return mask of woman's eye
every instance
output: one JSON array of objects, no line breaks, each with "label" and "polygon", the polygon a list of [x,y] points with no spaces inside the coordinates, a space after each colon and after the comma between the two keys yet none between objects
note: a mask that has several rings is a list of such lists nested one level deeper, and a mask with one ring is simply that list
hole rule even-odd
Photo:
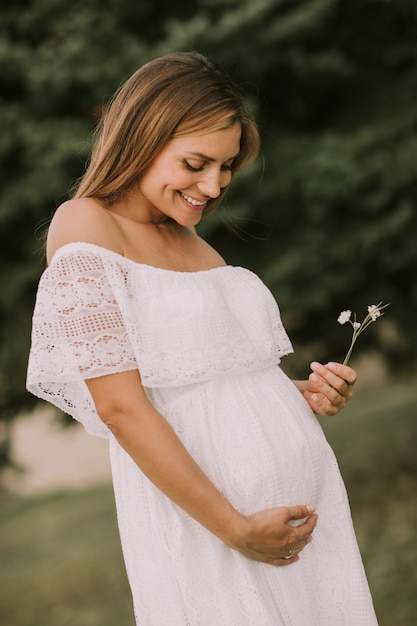
[{"label": "woman's eye", "polygon": [[184,164],[188,170],[192,171],[193,172],[199,172],[203,171],[204,167],[204,165],[197,167],[193,166],[186,160],[184,160]]},{"label": "woman's eye", "polygon": [[[204,162],[201,166],[193,165],[186,159],[184,159],[183,162],[185,166],[189,171],[194,172],[201,172],[205,169],[206,165]],[[233,172],[233,164],[225,164],[221,166],[221,171]]]}]

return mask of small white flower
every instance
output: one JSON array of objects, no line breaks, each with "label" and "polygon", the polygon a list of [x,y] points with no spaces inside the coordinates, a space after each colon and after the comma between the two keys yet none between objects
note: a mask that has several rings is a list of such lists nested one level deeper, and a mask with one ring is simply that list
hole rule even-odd
[{"label": "small white flower", "polygon": [[350,321],[351,313],[350,309],[345,311],[342,311],[337,319],[338,323],[342,324],[342,325]]},{"label": "small white flower", "polygon": [[370,316],[372,321],[376,321],[377,318],[380,317],[381,313],[379,308],[378,305],[369,305],[368,308],[368,312]]},{"label": "small white flower", "polygon": [[355,312],[353,316],[353,321],[351,318],[352,312],[348,310],[341,312],[337,320],[341,324],[350,323],[353,329],[353,333],[350,346],[343,363],[345,366],[348,362],[350,357],[355,343],[360,334],[373,322],[374,322],[382,315],[381,311],[386,308],[388,304],[383,305],[381,301],[378,305],[370,305],[367,307],[368,313],[362,323],[357,322]]}]

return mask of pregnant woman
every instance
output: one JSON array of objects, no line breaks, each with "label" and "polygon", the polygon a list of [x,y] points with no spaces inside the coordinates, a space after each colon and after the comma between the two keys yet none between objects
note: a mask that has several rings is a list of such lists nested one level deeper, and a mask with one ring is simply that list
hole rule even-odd
[{"label": "pregnant woman", "polygon": [[258,132],[237,86],[216,66],[198,53],[176,53],[151,61],[136,72],[116,94],[100,121],[91,161],[73,197],[57,209],[49,229],[47,245],[48,266],[40,280],[33,320],[32,344],[28,372],[28,389],[82,422],[88,432],[108,439],[121,540],[138,626],[375,626],[376,619],[353,529],[345,490],[335,459],[314,414],[335,415],[350,399],[356,374],[349,366],[313,363],[309,380],[292,382],[279,367],[280,359],[292,350],[272,294],[255,274],[241,267],[227,265],[221,256],[196,234],[195,226],[218,207],[235,173],[253,161],[259,150]]}]

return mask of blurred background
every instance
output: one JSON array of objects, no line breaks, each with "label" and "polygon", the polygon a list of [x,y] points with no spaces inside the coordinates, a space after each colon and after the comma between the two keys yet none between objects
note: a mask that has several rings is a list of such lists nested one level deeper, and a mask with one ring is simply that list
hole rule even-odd
[{"label": "blurred background", "polygon": [[285,325],[295,346],[295,355],[286,358],[283,367],[291,376],[306,377],[310,360],[342,360],[350,343],[350,327],[337,324],[338,313],[349,308],[362,320],[369,304],[391,303],[384,316],[360,337],[351,362],[360,375],[356,396],[341,416],[321,421],[337,456],[349,492],[355,525],[381,626],[408,626],[417,623],[417,453],[417,328],[414,309],[417,305],[417,5],[415,0],[254,0],[115,0],[3,0],[0,9],[0,464],[0,622],[13,626],[133,626],[132,607],[120,550],[105,443],[83,434],[83,430],[24,391],[32,312],[37,283],[45,265],[43,242],[49,220],[85,167],[89,152],[89,136],[107,99],[131,73],[148,60],[171,51],[197,50],[220,62],[243,87],[262,133],[262,154],[250,170],[238,175],[223,207],[198,228],[231,264],[243,265],[257,272],[277,296]]}]

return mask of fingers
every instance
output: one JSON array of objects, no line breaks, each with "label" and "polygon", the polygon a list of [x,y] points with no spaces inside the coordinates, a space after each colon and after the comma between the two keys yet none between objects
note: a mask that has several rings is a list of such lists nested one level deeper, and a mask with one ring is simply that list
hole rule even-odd
[{"label": "fingers", "polygon": [[301,524],[294,528],[294,532],[292,534],[289,538],[289,547],[294,549],[302,545],[303,547],[312,540],[312,534],[317,524],[318,518],[318,514],[312,514]]},{"label": "fingers", "polygon": [[347,386],[351,387],[355,384],[357,377],[355,370],[347,366],[334,362],[330,362],[325,365],[323,365],[317,362],[312,362],[310,366],[314,373],[315,373],[333,387],[338,390]]},{"label": "fingers", "polygon": [[323,416],[334,416],[344,408],[345,404],[340,398],[334,401],[332,401],[327,397],[322,394],[313,394],[310,396],[306,396],[307,401],[315,414]]},{"label": "fingers", "polygon": [[315,362],[311,363],[312,374],[310,374],[307,384],[306,391],[311,400],[310,404],[315,412],[324,415],[331,415],[336,413],[341,410],[352,397],[353,386],[356,381],[357,376],[355,371],[351,368],[338,363],[331,362],[325,365]]},{"label": "fingers", "polygon": [[312,409],[317,415],[330,416],[334,415],[341,411],[346,405],[348,399],[342,396],[336,390],[324,390],[323,393],[312,393],[307,391],[305,394],[305,398]]},{"label": "fingers", "polygon": [[293,548],[289,549],[287,554],[281,558],[276,559],[276,560],[271,562],[272,565],[279,566],[286,566],[291,564],[300,560],[299,554],[303,549],[307,545],[313,540],[313,536],[309,536],[305,541],[298,545],[294,545]]},{"label": "fingers", "polygon": [[309,516],[315,511],[315,507],[312,505],[297,505],[285,507],[286,514],[287,516],[287,520],[300,520]]},{"label": "fingers", "polygon": [[255,560],[276,566],[286,566],[300,560],[300,554],[302,551],[313,539],[312,535],[308,534],[307,536],[302,536],[296,540],[292,539],[282,547],[271,548],[265,549],[261,546],[254,546],[241,550],[242,553],[253,560]]},{"label": "fingers", "polygon": [[288,555],[284,557],[271,562],[270,564],[276,566],[284,567],[289,565],[300,560],[300,558],[296,552],[290,551],[289,555]]},{"label": "fingers", "polygon": [[[299,505],[287,507],[279,507],[262,511],[246,518],[249,524],[249,531],[243,541],[233,547],[247,557],[251,559],[277,566],[285,566],[299,560],[299,553],[312,541],[312,533],[317,523],[318,516],[313,512],[314,506]],[[290,526],[290,522],[295,520],[300,523],[295,527]]]},{"label": "fingers", "polygon": [[348,366],[335,362],[328,362],[324,367],[329,370],[338,377],[346,382],[349,386],[353,386],[357,379],[357,374],[355,370]]}]

